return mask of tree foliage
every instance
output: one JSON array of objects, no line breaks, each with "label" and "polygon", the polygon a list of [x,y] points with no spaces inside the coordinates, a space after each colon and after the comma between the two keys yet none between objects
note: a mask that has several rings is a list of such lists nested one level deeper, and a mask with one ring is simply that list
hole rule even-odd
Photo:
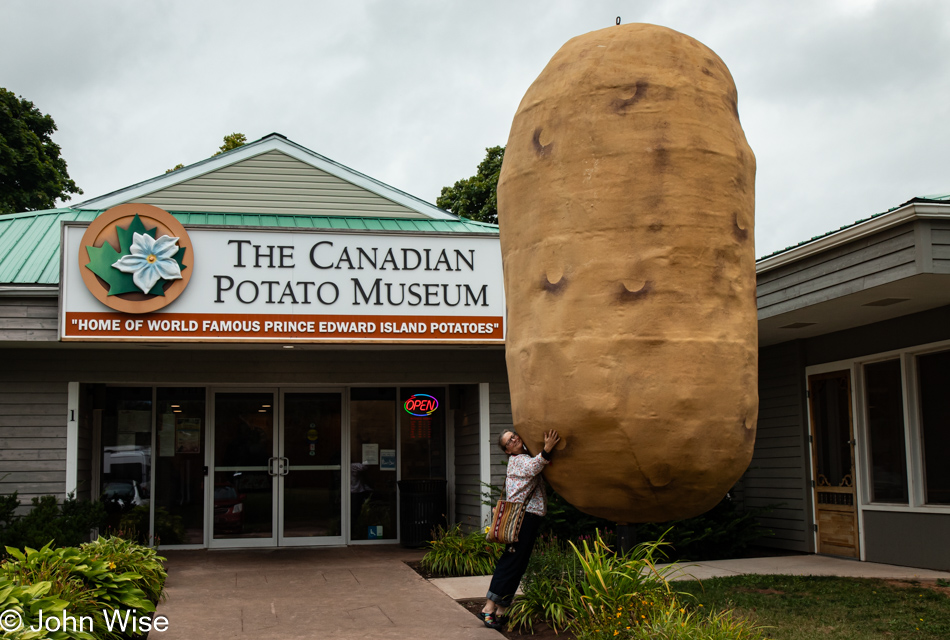
[{"label": "tree foliage", "polygon": [[54,208],[56,199],[69,200],[71,195],[84,193],[68,175],[66,162],[60,155],[60,146],[52,141],[51,134],[58,129],[52,117],[43,113],[31,102],[0,86],[0,213],[13,213]]},{"label": "tree foliage", "polygon": [[453,186],[443,188],[436,202],[437,206],[463,217],[493,224],[498,224],[497,207],[497,185],[505,150],[501,145],[486,149],[486,156],[478,166],[475,176],[457,181]]},{"label": "tree foliage", "polygon": [[244,146],[247,142],[245,134],[236,132],[223,137],[223,143],[218,152],[215,153],[214,156],[219,155],[225,152]]},{"label": "tree foliage", "polygon": [[[245,134],[237,132],[223,136],[223,144],[219,147],[219,151],[215,152],[212,157],[240,147],[245,145],[247,141]],[[184,168],[183,164],[180,163],[170,169],[166,170],[165,174]]]}]

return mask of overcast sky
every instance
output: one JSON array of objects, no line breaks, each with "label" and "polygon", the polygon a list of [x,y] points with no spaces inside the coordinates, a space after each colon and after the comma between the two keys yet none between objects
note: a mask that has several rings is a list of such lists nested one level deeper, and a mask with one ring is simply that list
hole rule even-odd
[{"label": "overcast sky", "polygon": [[950,192],[950,2],[939,0],[762,0],[524,1],[258,1],[0,0],[0,85],[24,97],[55,118],[59,131],[53,136],[68,163],[70,175],[85,192],[74,203],[156,176],[178,163],[189,164],[212,155],[228,132],[244,132],[251,141],[275,131],[310,149],[432,203],[443,187],[473,174],[487,147],[505,144],[513,115],[523,94],[558,48],[573,36],[613,25],[615,20],[661,24],[695,37],[721,55],[737,81],[741,122],[757,158],[756,255],[761,256],[896,206],[915,196]]}]

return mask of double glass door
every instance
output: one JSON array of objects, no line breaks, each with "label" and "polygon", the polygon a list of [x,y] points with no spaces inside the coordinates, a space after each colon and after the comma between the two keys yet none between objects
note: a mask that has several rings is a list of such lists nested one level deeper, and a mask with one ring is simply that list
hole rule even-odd
[{"label": "double glass door", "polygon": [[341,461],[343,426],[342,391],[291,389],[215,390],[213,403],[212,464],[213,492],[211,547],[287,546],[343,543],[343,479]]}]

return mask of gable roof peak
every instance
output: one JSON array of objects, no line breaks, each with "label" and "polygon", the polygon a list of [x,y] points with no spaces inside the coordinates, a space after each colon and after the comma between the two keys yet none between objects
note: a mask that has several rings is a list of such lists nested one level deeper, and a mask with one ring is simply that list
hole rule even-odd
[{"label": "gable roof peak", "polygon": [[119,204],[138,201],[147,196],[228,167],[263,154],[276,151],[399,205],[425,218],[435,219],[456,220],[457,216],[434,205],[323,156],[292,141],[282,134],[274,132],[236,148],[210,157],[182,168],[74,205],[74,209],[106,209]]}]

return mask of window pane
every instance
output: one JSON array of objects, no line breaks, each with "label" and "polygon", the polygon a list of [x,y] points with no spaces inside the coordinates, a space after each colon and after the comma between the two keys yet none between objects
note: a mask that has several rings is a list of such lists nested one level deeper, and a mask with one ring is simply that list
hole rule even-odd
[{"label": "window pane", "polygon": [[950,457],[950,396],[947,392],[950,381],[950,351],[918,356],[918,375],[920,394],[922,433],[922,443],[925,472],[925,502],[929,504],[950,504],[950,466],[947,462]]},{"label": "window pane", "polygon": [[391,387],[351,389],[351,461],[350,466],[351,540],[384,539],[394,540],[397,536],[396,523],[396,474],[395,461],[396,439],[396,389]]},{"label": "window pane", "polygon": [[151,467],[152,391],[149,387],[124,388],[119,387],[107,387],[104,391],[101,414],[101,432],[102,464],[100,480],[101,499],[109,515],[106,527],[117,530],[122,528],[121,519],[130,515],[140,535],[147,535],[147,531],[140,530],[148,524],[148,510]]},{"label": "window pane", "polygon": [[401,391],[401,406],[399,411],[401,426],[402,467],[401,474],[402,479],[446,479],[445,440],[445,387],[403,387]]},{"label": "window pane", "polygon": [[890,360],[864,366],[865,375],[871,467],[871,502],[907,503],[908,499],[902,385],[900,360]]},{"label": "window pane", "polygon": [[206,393],[204,387],[157,388],[157,444],[155,502],[155,528],[156,542],[162,545],[187,544],[200,544],[204,542],[204,478],[203,473],[205,456],[204,445],[205,435]]}]

